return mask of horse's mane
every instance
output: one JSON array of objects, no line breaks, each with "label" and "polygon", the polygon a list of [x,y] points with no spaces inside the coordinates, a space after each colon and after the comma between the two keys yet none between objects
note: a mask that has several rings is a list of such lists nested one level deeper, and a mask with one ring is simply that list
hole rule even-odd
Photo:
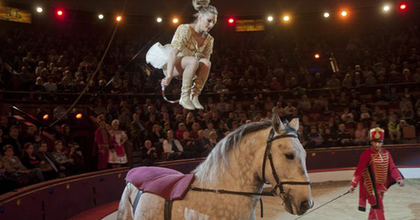
[{"label": "horse's mane", "polygon": [[205,161],[198,166],[193,172],[197,175],[199,181],[208,182],[215,182],[223,174],[228,163],[228,159],[229,153],[235,150],[239,144],[242,138],[249,134],[272,126],[272,121],[264,121],[262,122],[257,122],[245,124],[240,127],[221,140],[214,148]]}]

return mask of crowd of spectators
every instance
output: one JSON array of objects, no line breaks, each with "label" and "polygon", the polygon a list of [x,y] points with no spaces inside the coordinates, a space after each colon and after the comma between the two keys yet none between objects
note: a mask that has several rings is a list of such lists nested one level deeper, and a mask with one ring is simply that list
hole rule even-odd
[{"label": "crowd of spectators", "polygon": [[[71,136],[62,135],[61,138],[54,140],[49,147],[48,141],[38,130],[36,126],[32,124],[25,125],[21,125],[17,123],[10,123],[9,119],[5,116],[1,116],[0,131],[0,146],[1,150],[0,157],[0,194],[8,191],[35,183],[51,180],[57,178],[64,177],[84,172],[84,165],[83,156],[78,143],[73,140]],[[62,125],[63,130],[69,127],[66,125]]]},{"label": "crowd of spectators", "polygon": [[[416,25],[389,32],[385,29],[354,33],[342,38],[335,38],[340,44],[329,43],[327,37],[321,41],[296,39],[299,43],[288,49],[263,46],[266,42],[253,46],[242,47],[217,43],[212,56],[212,72],[201,97],[206,109],[189,112],[178,105],[167,104],[161,99],[144,99],[131,94],[159,94],[161,73],[146,66],[130,63],[140,46],[127,36],[118,36],[94,80],[88,81],[97,67],[104,48],[100,41],[88,35],[45,37],[41,40],[35,33],[16,30],[11,33],[0,31],[2,84],[7,90],[20,91],[45,92],[52,94],[35,96],[39,101],[56,99],[55,92],[78,93],[88,85],[88,92],[121,94],[113,98],[98,95],[92,108],[97,116],[94,121],[99,126],[95,133],[95,146],[98,159],[98,169],[123,166],[127,163],[126,143],[132,143],[133,149],[141,152],[141,165],[150,165],[159,160],[171,160],[206,156],[218,142],[230,132],[243,124],[270,119],[274,110],[285,120],[300,117],[299,137],[305,148],[363,145],[369,144],[368,129],[379,126],[386,129],[386,143],[402,143],[406,132],[419,131],[420,105],[418,86],[420,82],[420,34]],[[2,177],[22,184],[17,176],[25,175],[32,182],[41,181],[63,175],[70,175],[79,171],[76,161],[82,161],[82,156],[77,153],[77,144],[67,140],[57,140],[54,144],[54,152],[43,152],[41,138],[33,140],[20,139],[19,129],[7,124],[7,117],[2,116],[0,142],[4,155],[2,161]],[[301,54],[309,53],[311,47],[330,52],[336,52],[338,61],[347,64],[339,71],[310,71],[302,65]],[[180,83],[174,82],[167,89],[169,93],[179,94]]]}]

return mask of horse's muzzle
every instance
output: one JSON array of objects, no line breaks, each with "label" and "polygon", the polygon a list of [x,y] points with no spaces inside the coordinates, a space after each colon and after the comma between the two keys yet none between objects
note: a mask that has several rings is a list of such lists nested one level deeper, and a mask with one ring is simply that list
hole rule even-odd
[{"label": "horse's muzzle", "polygon": [[304,200],[306,201],[302,201],[299,206],[297,212],[298,215],[304,215],[302,214],[306,213],[306,211],[313,207],[313,202],[312,202],[308,200]]}]

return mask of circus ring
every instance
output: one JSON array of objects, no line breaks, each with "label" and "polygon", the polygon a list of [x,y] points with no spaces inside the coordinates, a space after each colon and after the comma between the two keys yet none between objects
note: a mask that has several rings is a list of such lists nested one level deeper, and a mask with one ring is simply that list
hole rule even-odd
[{"label": "circus ring", "polygon": [[[46,220],[51,219],[55,220],[70,219],[76,220],[85,219],[115,219],[115,212],[117,208],[119,199],[125,186],[124,178],[128,170],[124,167],[74,176],[42,183],[23,188],[0,196],[0,219],[11,220],[21,219]],[[340,195],[348,189],[348,185],[358,161],[360,155],[367,147],[347,147],[343,148],[314,149],[307,151],[307,165],[310,175],[316,207]],[[420,189],[420,145],[389,145],[384,147],[391,152],[395,162],[407,180],[406,187],[400,188],[396,186],[392,187],[385,197],[386,215],[389,219],[413,220],[420,219],[420,201],[417,196]],[[368,214],[357,211],[358,199],[356,192],[345,196],[301,219],[349,219],[366,219]],[[279,198],[264,198],[264,219],[295,219],[296,217],[284,212]],[[204,158],[161,162],[156,165],[175,169],[187,173],[194,169]],[[260,216],[258,206],[256,215]]]}]

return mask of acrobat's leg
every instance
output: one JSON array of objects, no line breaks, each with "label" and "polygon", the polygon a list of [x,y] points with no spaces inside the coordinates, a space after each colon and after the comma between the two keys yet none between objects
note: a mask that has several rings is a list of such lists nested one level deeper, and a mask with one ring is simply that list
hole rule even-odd
[{"label": "acrobat's leg", "polygon": [[191,110],[195,110],[195,108],[190,98],[191,94],[191,90],[193,79],[194,76],[199,66],[199,63],[197,59],[193,57],[183,57],[181,63],[182,69],[184,70],[182,74],[182,78],[181,97],[179,103],[181,105],[186,109]]},{"label": "acrobat's leg", "polygon": [[211,62],[207,59],[202,58],[204,59],[200,59],[199,64],[198,73],[195,79],[194,84],[192,88],[192,95],[191,100],[193,104],[196,109],[204,109],[204,108],[200,103],[198,97],[200,94],[205,85],[208,78],[211,67]]}]

